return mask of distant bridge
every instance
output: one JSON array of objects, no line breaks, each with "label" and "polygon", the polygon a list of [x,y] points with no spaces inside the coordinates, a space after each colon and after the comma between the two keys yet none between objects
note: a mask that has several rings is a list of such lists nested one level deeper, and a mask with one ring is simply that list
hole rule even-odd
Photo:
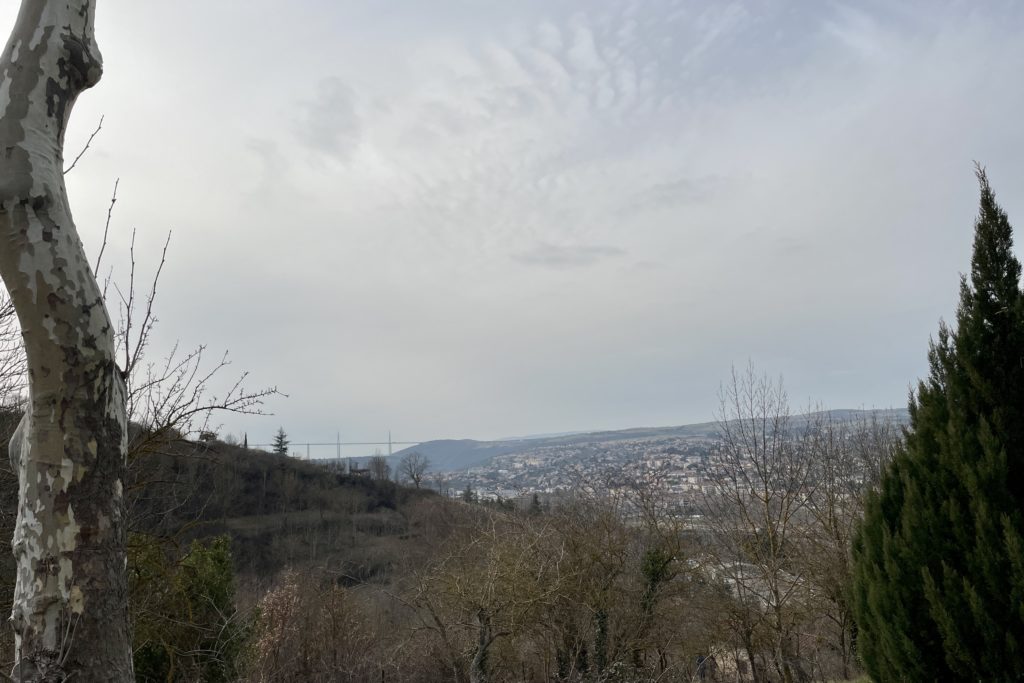
[{"label": "distant bridge", "polygon": [[[424,440],[416,441],[395,441],[390,438],[390,433],[387,441],[373,442],[361,442],[341,441],[339,433],[339,437],[336,441],[330,442],[300,442],[288,441],[289,450],[295,447],[305,447],[307,461],[311,459],[311,451],[312,447],[327,447],[332,446],[336,448],[336,458],[342,459],[342,446],[388,446],[387,456],[393,455],[393,447],[398,446],[402,447],[422,444]],[[257,444],[251,446],[254,448],[265,449],[270,449],[274,447],[273,443]],[[351,456],[354,457],[367,457],[365,456]]]}]

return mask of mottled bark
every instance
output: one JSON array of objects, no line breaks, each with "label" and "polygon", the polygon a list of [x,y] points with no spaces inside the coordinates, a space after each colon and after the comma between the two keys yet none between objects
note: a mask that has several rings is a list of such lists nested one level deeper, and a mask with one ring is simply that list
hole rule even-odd
[{"label": "mottled bark", "polygon": [[102,61],[93,34],[94,4],[92,0],[23,0],[16,24],[0,60],[0,273],[16,308],[25,343],[29,377],[29,407],[11,443],[10,456],[20,482],[18,520],[12,544],[18,571],[11,622],[16,634],[14,679],[24,681],[133,681],[127,612],[122,485],[126,436],[125,385],[114,360],[114,340],[110,319],[71,217],[62,173],[64,133],[76,96],[99,81]]}]

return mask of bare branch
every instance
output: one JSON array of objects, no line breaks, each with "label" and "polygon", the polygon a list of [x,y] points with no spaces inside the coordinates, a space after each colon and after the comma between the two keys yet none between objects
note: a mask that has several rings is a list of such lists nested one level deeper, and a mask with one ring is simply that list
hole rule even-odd
[{"label": "bare branch", "polygon": [[[113,212],[117,199],[117,194],[119,183],[119,178],[116,178],[107,213],[102,241],[98,255],[92,271],[98,275],[100,266],[108,241],[108,236]],[[104,296],[106,293],[106,286],[104,286]]]},{"label": "bare branch", "polygon": [[104,117],[102,115],[96,128],[87,140],[83,148],[73,161],[71,165],[64,170],[62,174],[66,175],[74,169],[79,161],[85,154],[88,151],[93,140],[102,128]]}]

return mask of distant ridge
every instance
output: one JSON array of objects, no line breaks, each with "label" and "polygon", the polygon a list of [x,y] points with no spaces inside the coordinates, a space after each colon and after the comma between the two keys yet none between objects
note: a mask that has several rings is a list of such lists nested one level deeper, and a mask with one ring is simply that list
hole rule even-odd
[{"label": "distant ridge", "polygon": [[[414,450],[430,458],[432,472],[453,472],[483,465],[495,457],[513,454],[526,450],[543,447],[591,443],[603,443],[630,440],[698,437],[713,438],[718,434],[719,422],[705,422],[686,425],[662,427],[645,427],[589,432],[574,432],[486,441],[466,439],[452,439],[428,441],[396,452],[393,457],[398,459]],[[872,415],[899,423],[906,423],[908,419],[907,409],[902,408],[878,410],[838,409],[823,412],[838,421],[851,421]],[[797,426],[823,413],[812,413],[805,415],[796,415],[791,418]]]},{"label": "distant ridge", "polygon": [[549,433],[533,434],[521,436],[514,436],[502,437],[493,441],[520,441],[551,438],[569,436],[592,433],[592,430],[577,430],[575,431],[557,432]]}]

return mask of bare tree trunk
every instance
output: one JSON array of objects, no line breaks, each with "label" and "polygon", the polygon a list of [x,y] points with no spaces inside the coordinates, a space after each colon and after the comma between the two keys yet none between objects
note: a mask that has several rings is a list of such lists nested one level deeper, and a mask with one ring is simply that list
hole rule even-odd
[{"label": "bare tree trunk", "polygon": [[490,680],[489,675],[487,658],[489,648],[493,640],[490,615],[483,609],[479,609],[477,613],[478,621],[478,641],[470,669],[470,683],[486,683]]},{"label": "bare tree trunk", "polygon": [[746,643],[744,647],[749,664],[753,683],[761,683],[766,679],[757,661],[752,643]]},{"label": "bare tree trunk", "polygon": [[63,138],[75,98],[99,80],[103,64],[93,34],[94,0],[24,0],[0,62],[0,271],[14,304],[23,333],[29,373],[29,407],[11,443],[10,456],[20,484],[18,518],[12,545],[18,569],[11,621],[16,634],[14,679],[21,681],[132,681],[133,677],[127,613],[122,485],[126,442],[125,385],[115,361],[114,329],[73,223],[63,180]]}]

